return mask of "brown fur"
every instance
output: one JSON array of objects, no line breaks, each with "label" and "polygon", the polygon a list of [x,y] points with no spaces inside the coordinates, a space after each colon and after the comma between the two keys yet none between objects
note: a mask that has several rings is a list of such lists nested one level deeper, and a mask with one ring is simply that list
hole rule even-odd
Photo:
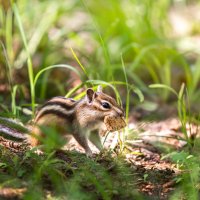
[{"label": "brown fur", "polygon": [[[30,137],[28,139],[32,146],[36,146],[40,144],[39,138],[44,136],[39,126],[45,126],[56,127],[58,133],[62,134],[73,135],[77,141],[85,150],[88,155],[92,153],[88,145],[87,140],[88,139],[101,151],[102,147],[99,134],[102,132],[105,133],[105,130],[110,131],[115,131],[120,129],[126,126],[124,119],[124,113],[123,109],[119,106],[115,100],[111,97],[102,92],[95,92],[91,89],[88,89],[85,97],[78,101],[61,97],[56,97],[50,100],[43,105],[39,110],[36,115]],[[105,101],[108,102],[111,107],[108,109],[104,108],[101,103]]]}]

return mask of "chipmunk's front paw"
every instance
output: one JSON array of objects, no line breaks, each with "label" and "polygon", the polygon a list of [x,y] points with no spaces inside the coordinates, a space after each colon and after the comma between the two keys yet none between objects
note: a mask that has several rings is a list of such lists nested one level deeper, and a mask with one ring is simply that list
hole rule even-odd
[{"label": "chipmunk's front paw", "polygon": [[93,154],[91,150],[87,150],[89,151],[86,151],[86,155],[88,158],[92,158],[93,156]]},{"label": "chipmunk's front paw", "polygon": [[91,159],[95,159],[98,155],[99,154],[92,153],[92,151],[88,152],[86,152],[86,156]]}]

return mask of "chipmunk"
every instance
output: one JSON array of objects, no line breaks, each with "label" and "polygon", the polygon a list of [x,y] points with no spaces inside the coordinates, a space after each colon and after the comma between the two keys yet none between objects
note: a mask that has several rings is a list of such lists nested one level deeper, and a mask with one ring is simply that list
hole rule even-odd
[{"label": "chipmunk", "polygon": [[30,134],[27,135],[27,140],[29,144],[33,147],[37,146],[41,144],[41,140],[37,139],[43,137],[49,137],[43,133],[41,127],[43,126],[56,128],[58,133],[67,136],[70,140],[69,136],[73,136],[76,140],[84,149],[87,155],[87,156],[91,156],[92,152],[88,144],[88,139],[101,151],[103,148],[100,135],[102,132],[111,131],[115,131],[124,128],[126,125],[124,118],[124,110],[117,103],[115,99],[108,95],[102,92],[101,86],[99,86],[96,93],[92,88],[86,89],[86,94],[81,100],[75,101],[74,99],[62,97],[55,97],[51,99],[42,105],[38,110],[34,119],[33,120],[33,124],[30,130]]}]

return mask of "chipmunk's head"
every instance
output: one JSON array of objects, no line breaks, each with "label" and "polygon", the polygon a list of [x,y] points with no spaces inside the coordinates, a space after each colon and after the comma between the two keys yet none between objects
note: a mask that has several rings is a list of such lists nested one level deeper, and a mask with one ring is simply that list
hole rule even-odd
[{"label": "chipmunk's head", "polygon": [[[93,112],[95,116],[93,117],[95,118],[97,117],[98,119],[103,121],[106,125],[107,127],[109,126],[110,127],[115,126],[112,128],[107,128],[110,130],[118,130],[126,126],[124,119],[124,111],[122,107],[118,105],[118,104],[115,99],[108,95],[102,92],[102,87],[100,86],[99,85],[96,93],[92,88],[87,89],[86,94],[86,98],[89,109],[90,107],[91,112]],[[116,124],[117,120],[120,124],[118,125]]]}]

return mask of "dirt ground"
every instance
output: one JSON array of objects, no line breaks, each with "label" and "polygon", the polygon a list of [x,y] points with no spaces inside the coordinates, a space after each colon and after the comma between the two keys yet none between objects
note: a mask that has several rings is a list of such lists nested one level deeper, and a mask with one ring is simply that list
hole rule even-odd
[{"label": "dirt ground", "polygon": [[[122,157],[129,167],[133,169],[137,175],[137,180],[136,182],[138,190],[142,193],[149,199],[168,199],[169,195],[174,191],[176,185],[175,178],[182,172],[175,166],[177,165],[173,163],[168,159],[163,159],[164,151],[162,150],[167,147],[176,150],[181,150],[185,146],[186,142],[182,140],[183,134],[181,131],[181,124],[177,118],[170,118],[157,122],[139,122],[133,121],[129,123],[129,133],[123,146],[121,146],[123,149]],[[113,156],[120,154],[120,150],[119,137],[122,139],[123,132],[119,134],[115,133],[110,133],[103,138],[105,148],[113,150],[114,153]],[[10,199],[19,198],[26,190],[25,188],[17,189],[9,188],[0,189],[0,196]],[[84,153],[83,149],[79,146],[75,140],[71,140],[69,144],[66,147],[67,150],[73,151],[77,151],[81,153]],[[193,125],[188,125],[188,132],[197,132],[197,128]],[[105,155],[98,158],[98,162],[103,163],[107,162],[107,159]],[[93,159],[97,158],[98,151],[95,147],[90,144],[92,151],[96,153]],[[66,161],[67,162],[71,162],[71,160],[66,160],[66,156],[63,156],[63,154],[58,153],[58,157]]]}]

